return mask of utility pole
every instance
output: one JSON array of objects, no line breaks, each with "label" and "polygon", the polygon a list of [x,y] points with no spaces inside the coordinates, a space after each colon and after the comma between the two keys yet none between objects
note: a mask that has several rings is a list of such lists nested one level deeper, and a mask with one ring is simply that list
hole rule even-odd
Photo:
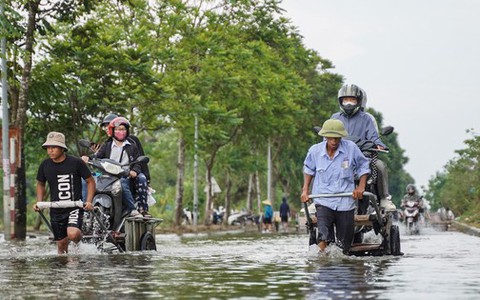
[{"label": "utility pole", "polygon": [[[11,206],[10,183],[10,171],[9,148],[9,124],[8,101],[7,71],[6,56],[6,38],[4,33],[1,39],[1,70],[2,76],[1,80],[2,86],[2,156],[3,178],[3,196],[4,218],[4,236],[5,240],[11,240]],[[4,1],[1,0],[0,5],[0,14],[4,20]],[[5,31],[5,24],[2,24],[2,31]]]},{"label": "utility pole", "polygon": [[272,198],[271,200],[272,193],[271,192],[271,176],[272,170],[271,151],[271,143],[269,138],[268,140],[268,151],[267,158],[268,162],[267,163],[268,167],[267,174],[267,198],[272,204],[272,206],[274,202]]},{"label": "utility pole", "polygon": [[196,227],[198,223],[198,211],[199,213],[198,206],[198,153],[197,155],[198,149],[198,144],[197,146],[198,138],[198,117],[196,113],[195,115],[194,128],[194,175],[193,190],[194,188],[193,195],[194,199],[193,200],[194,204],[193,211],[193,224],[196,230]]}]

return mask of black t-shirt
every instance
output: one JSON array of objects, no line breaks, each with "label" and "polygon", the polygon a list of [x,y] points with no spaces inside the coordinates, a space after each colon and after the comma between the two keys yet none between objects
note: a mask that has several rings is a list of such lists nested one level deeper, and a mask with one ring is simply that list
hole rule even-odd
[{"label": "black t-shirt", "polygon": [[91,172],[83,161],[79,158],[67,155],[65,160],[59,163],[56,163],[50,158],[43,161],[39,167],[37,175],[37,180],[44,183],[48,182],[50,193],[51,201],[69,200],[74,201],[82,199],[82,187],[81,178],[86,179],[91,176]]}]

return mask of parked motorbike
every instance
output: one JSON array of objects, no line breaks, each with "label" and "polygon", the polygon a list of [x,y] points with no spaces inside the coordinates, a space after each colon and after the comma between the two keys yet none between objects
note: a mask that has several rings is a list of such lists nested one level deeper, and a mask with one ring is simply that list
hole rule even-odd
[{"label": "parked motorbike", "polygon": [[192,225],[193,223],[193,213],[187,208],[183,208],[182,221],[182,225]]},{"label": "parked motorbike", "polygon": [[212,223],[215,224],[222,224],[225,213],[225,209],[222,206],[218,208],[220,209],[214,209],[212,219]]},{"label": "parked motorbike", "polygon": [[244,226],[248,224],[258,224],[259,220],[259,217],[252,214],[247,211],[239,211],[241,212],[234,213],[228,217],[228,225],[239,225]]}]

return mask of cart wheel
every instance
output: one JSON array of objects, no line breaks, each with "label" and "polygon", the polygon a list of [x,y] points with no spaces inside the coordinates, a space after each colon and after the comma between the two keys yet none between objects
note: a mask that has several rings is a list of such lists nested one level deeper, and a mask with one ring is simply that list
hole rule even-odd
[{"label": "cart wheel", "polygon": [[317,228],[313,228],[309,230],[310,234],[309,239],[309,246],[311,245],[318,244],[317,237]]},{"label": "cart wheel", "polygon": [[156,248],[156,244],[155,239],[151,233],[149,232],[145,232],[142,237],[140,243],[140,249],[141,251],[150,250],[157,250]]},{"label": "cart wheel", "polygon": [[397,225],[392,225],[390,229],[390,250],[391,254],[395,256],[402,255],[400,241],[400,234],[399,229]]}]

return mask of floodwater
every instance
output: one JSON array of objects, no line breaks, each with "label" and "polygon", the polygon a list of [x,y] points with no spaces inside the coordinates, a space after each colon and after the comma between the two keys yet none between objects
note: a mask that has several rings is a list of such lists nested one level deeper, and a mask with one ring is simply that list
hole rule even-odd
[{"label": "floodwater", "polygon": [[48,241],[48,236],[31,237],[24,242],[5,242],[1,236],[0,247],[0,298],[5,299],[31,299],[35,298],[72,299],[233,299],[405,299],[478,299],[480,292],[480,238],[456,232],[442,232],[427,228],[419,235],[411,236],[401,235],[403,256],[363,257],[346,257],[333,247],[326,256],[318,254],[314,246],[309,247],[307,234],[226,234],[211,236],[203,234],[178,236],[157,234],[157,251],[116,254],[101,254],[91,245],[81,244],[77,254],[56,256],[56,246]]}]

